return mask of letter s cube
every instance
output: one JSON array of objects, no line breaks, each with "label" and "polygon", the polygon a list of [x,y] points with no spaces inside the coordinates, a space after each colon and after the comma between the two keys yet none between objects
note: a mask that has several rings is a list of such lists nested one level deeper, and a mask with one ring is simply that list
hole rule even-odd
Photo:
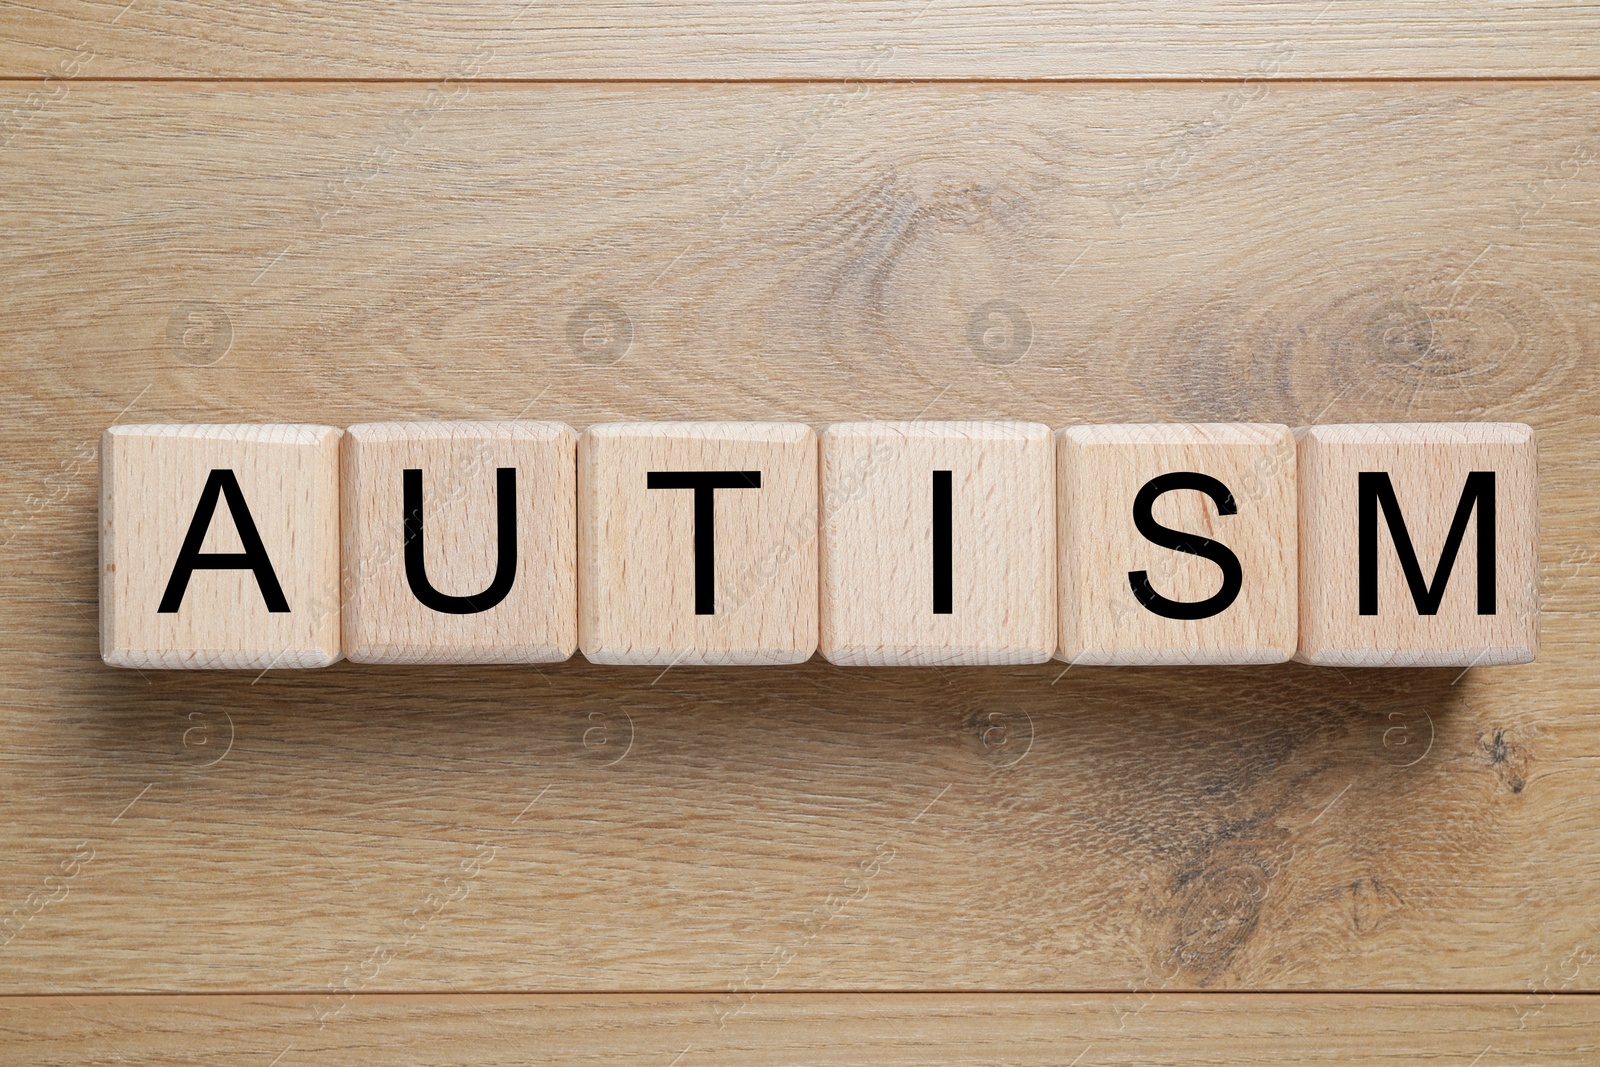
[{"label": "letter s cube", "polygon": [[1260,664],[1288,661],[1296,648],[1296,446],[1289,427],[1273,424],[1130,424],[1071,427],[1058,432],[1058,532],[1062,565],[1059,656],[1074,663],[1123,665]]}]

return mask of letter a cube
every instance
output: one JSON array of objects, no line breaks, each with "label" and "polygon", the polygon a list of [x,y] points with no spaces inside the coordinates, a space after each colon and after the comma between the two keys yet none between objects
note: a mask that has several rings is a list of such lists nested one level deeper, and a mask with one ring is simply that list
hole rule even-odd
[{"label": "letter a cube", "polygon": [[101,462],[101,653],[107,664],[139,668],[277,668],[326,666],[340,659],[339,516],[339,429],[312,425],[155,425],[114,427],[103,434]]}]

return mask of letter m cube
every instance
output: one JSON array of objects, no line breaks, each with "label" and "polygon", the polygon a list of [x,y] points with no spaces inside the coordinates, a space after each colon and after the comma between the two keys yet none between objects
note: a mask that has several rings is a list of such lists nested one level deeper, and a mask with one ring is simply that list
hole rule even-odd
[{"label": "letter m cube", "polygon": [[1297,660],[1339,666],[1478,666],[1530,662],[1537,653],[1539,620],[1536,444],[1532,429],[1520,424],[1467,423],[1318,426],[1304,431],[1299,442],[1300,496],[1300,639]]}]

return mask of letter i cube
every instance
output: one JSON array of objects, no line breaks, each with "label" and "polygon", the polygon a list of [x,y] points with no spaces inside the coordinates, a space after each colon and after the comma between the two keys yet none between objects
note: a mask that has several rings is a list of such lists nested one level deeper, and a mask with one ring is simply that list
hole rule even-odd
[{"label": "letter i cube", "polygon": [[1043,424],[1014,421],[908,421],[848,423],[829,426],[821,436],[823,507],[821,653],[839,665],[991,665],[1037,663],[1049,660],[1055,640],[1054,463],[1050,430]]}]

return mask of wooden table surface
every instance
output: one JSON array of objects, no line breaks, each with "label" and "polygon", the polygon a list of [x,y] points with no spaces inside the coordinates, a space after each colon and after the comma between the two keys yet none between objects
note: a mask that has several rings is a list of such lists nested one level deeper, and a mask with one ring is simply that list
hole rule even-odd
[{"label": "wooden table surface", "polygon": [[[9,1063],[928,1063],[1600,1063],[1600,548],[1595,543],[1600,379],[1600,7],[1545,1],[910,0],[714,3],[362,0],[34,0],[0,11],[0,1060]],[[618,419],[1023,418],[1047,422],[1524,420],[1541,433],[1543,648],[1536,664],[1471,671],[1266,668],[726,669],[368,667],[256,674],[117,671],[97,659],[97,439],[111,423],[519,417],[587,424]]]}]

